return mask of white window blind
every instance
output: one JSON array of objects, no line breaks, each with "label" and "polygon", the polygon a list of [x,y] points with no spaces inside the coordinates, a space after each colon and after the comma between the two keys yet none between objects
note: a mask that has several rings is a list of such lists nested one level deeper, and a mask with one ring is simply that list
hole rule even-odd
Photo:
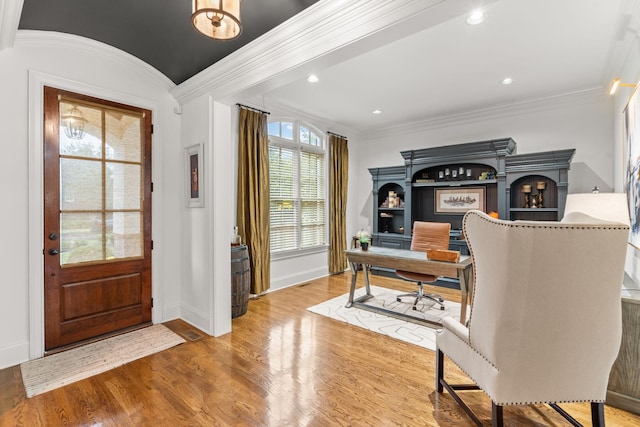
[{"label": "white window blind", "polygon": [[303,127],[291,122],[270,122],[269,127],[270,143],[269,147],[270,177],[270,239],[272,252],[279,252],[299,250],[325,245],[326,227],[325,218],[326,178],[324,139],[307,127]]}]

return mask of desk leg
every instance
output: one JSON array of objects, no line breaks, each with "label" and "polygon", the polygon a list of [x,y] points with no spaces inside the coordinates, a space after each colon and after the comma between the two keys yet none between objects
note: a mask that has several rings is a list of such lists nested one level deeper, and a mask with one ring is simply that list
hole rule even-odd
[{"label": "desk leg", "polygon": [[365,284],[366,296],[372,297],[373,296],[370,289],[370,285],[369,276],[370,266],[365,264],[363,264],[363,268],[364,280]]},{"label": "desk leg", "polygon": [[358,270],[358,263],[352,262],[351,263],[352,278],[348,301],[346,305],[344,307],[349,308],[353,305],[354,295],[356,287],[357,276]]},{"label": "desk leg", "polygon": [[362,267],[364,275],[364,278],[366,294],[360,297],[354,301],[354,297],[355,293],[357,277],[358,267],[358,263],[351,262],[351,266],[352,274],[352,278],[348,301],[345,306],[347,308],[351,308],[354,302],[362,302],[367,300],[373,297],[370,289],[369,276],[368,274],[369,266],[363,264]]},{"label": "desk leg", "polygon": [[468,268],[469,269],[458,270],[458,276],[460,283],[461,297],[460,321],[464,326],[466,323],[466,319],[467,305],[469,301],[470,293],[470,289],[472,289],[472,278],[473,276],[472,271],[472,267]]}]

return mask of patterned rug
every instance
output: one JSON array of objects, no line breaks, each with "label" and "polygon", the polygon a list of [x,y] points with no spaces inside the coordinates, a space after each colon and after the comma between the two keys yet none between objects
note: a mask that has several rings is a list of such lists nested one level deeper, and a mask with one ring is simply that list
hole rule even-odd
[{"label": "patterned rug", "polygon": [[164,350],[185,342],[184,339],[161,324],[151,326],[124,334],[24,363],[20,365],[24,385],[27,397],[31,397],[98,374],[141,358]]},{"label": "patterned rug", "polygon": [[[309,311],[397,339],[435,351],[435,332],[439,326],[434,324],[420,323],[421,320],[428,320],[432,322],[439,323],[443,317],[452,317],[459,320],[460,316],[460,303],[445,301],[446,310],[441,310],[426,299],[418,303],[418,310],[412,310],[412,299],[408,297],[403,299],[400,303],[396,301],[396,296],[405,292],[375,286],[371,286],[371,292],[375,297],[364,302],[369,307],[388,310],[392,313],[375,312],[355,307],[349,308],[344,307],[348,300],[348,293],[308,308]],[[414,319],[405,319],[393,317],[393,313],[398,313],[404,316],[410,316]],[[358,288],[355,294],[356,298],[365,294],[364,288]]]}]

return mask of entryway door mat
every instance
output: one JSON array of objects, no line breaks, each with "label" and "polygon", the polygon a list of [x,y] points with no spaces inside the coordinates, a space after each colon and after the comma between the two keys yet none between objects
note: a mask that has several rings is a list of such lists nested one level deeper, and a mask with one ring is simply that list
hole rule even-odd
[{"label": "entryway door mat", "polygon": [[[409,321],[379,312],[374,312],[355,307],[345,308],[349,294],[347,293],[306,309],[312,312],[397,339],[435,351],[435,333],[439,326]],[[452,317],[459,321],[460,315],[460,303],[445,301],[446,310],[441,310],[426,299],[418,303],[418,310],[412,310],[413,299],[409,297],[403,298],[401,303],[396,301],[396,296],[405,292],[375,286],[371,286],[371,292],[375,297],[366,301],[365,304],[402,314],[412,316],[419,320],[427,320],[439,323],[443,317]],[[365,294],[364,288],[358,288],[355,294],[355,298]]]},{"label": "entryway door mat", "polygon": [[130,362],[172,347],[185,342],[185,340],[162,324],[158,324],[48,356],[23,363],[20,367],[27,397],[31,397],[101,373]]}]

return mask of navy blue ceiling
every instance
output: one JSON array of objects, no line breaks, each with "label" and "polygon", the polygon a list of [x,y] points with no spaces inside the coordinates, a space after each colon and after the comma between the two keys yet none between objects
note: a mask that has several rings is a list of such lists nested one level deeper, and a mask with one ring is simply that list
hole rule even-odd
[{"label": "navy blue ceiling", "polygon": [[18,29],[54,31],[82,36],[111,45],[139,58],[157,69],[175,83],[179,84],[245,45],[318,1],[314,0],[243,0],[241,5],[242,33],[237,39],[226,41],[214,40],[198,33],[193,27],[190,20],[192,0],[111,0],[98,2],[89,0],[25,0]]}]

